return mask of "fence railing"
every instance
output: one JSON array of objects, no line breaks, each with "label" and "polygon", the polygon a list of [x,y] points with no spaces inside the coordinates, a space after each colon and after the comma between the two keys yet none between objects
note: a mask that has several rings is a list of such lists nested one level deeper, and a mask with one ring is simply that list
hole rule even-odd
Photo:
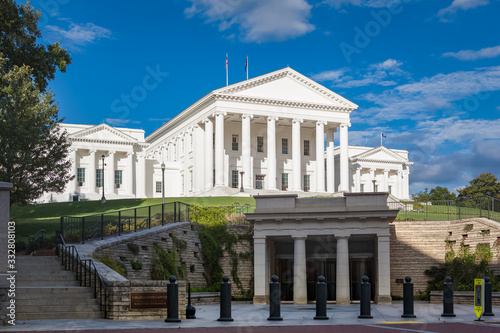
[{"label": "fence railing", "polygon": [[99,300],[100,311],[104,311],[104,318],[107,318],[110,292],[98,271],[92,259],[82,259],[74,245],[66,245],[66,244],[62,235],[58,233],[57,237],[56,254],[61,257],[61,263],[66,271],[73,271],[80,286],[88,287],[92,287],[94,294],[94,298]]},{"label": "fence railing", "polygon": [[222,207],[227,209],[227,211],[226,218],[231,225],[241,225],[250,224],[246,219],[245,214],[250,213],[252,213],[255,209],[255,205],[246,204],[242,205],[235,203],[234,205],[230,206],[224,206]]},{"label": "fence railing", "polygon": [[149,229],[152,227],[177,222],[190,222],[189,215],[189,205],[181,202],[171,202],[168,203],[128,209],[84,216],[62,216],[60,219],[60,226],[61,234],[68,243],[80,242],[84,243],[87,240],[115,235],[120,235],[125,233],[136,232],[143,229]]},{"label": "fence railing", "polygon": [[484,217],[490,219],[495,220],[500,222],[500,200],[490,197],[485,196],[476,198],[436,201],[416,202],[407,201],[405,202],[389,202],[389,208],[400,210],[397,216],[396,220],[402,221],[423,220],[437,221],[444,220],[455,220],[479,217]]}]

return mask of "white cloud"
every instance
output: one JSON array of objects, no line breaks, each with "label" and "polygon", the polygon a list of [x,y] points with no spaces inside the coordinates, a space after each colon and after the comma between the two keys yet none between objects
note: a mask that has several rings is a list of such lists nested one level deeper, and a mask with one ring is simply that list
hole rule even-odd
[{"label": "white cloud", "polygon": [[309,22],[312,6],[305,0],[290,0],[286,1],[280,0],[188,0],[193,4],[184,11],[187,18],[192,17],[198,14],[206,18],[208,23],[218,23],[219,31],[225,31],[232,28],[238,28],[242,41],[253,42],[282,41],[304,35],[314,30],[315,26]]},{"label": "white cloud", "polygon": [[105,121],[107,124],[115,126],[122,126],[128,124],[140,124],[141,122],[139,121],[127,119],[122,119],[106,118]]},{"label": "white cloud", "polygon": [[457,52],[448,52],[443,54],[443,57],[453,57],[457,59],[466,61],[469,60],[474,60],[486,58],[494,58],[500,56],[500,45],[494,47],[484,48],[476,51],[472,50],[464,50]]},{"label": "white cloud", "polygon": [[149,118],[148,121],[155,122],[160,122],[164,123],[169,121],[172,119],[170,118]]},{"label": "white cloud", "polygon": [[361,7],[371,7],[376,8],[389,7],[395,4],[403,2],[402,0],[325,0],[324,2],[337,9],[345,5],[351,5]]},{"label": "white cloud", "polygon": [[312,77],[313,80],[321,82],[326,81],[336,81],[340,79],[344,74],[344,70],[331,70],[329,71],[324,71],[314,75]]},{"label": "white cloud", "polygon": [[489,0],[453,0],[453,2],[447,7],[442,9],[438,12],[438,16],[442,16],[442,21],[446,21],[450,20],[446,17],[448,16],[455,13],[459,10],[466,10],[475,8],[481,6],[487,5],[489,4]]},{"label": "white cloud", "polygon": [[111,38],[112,34],[110,30],[96,25],[92,23],[81,24],[77,24],[70,22],[67,30],[58,26],[48,25],[44,28],[48,30],[46,36],[49,40],[58,41],[69,46],[84,46],[103,38]]}]

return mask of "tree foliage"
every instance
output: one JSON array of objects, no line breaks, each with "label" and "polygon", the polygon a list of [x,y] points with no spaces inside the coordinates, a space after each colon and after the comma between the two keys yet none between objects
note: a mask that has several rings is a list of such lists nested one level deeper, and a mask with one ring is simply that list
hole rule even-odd
[{"label": "tree foliage", "polygon": [[460,199],[467,199],[476,198],[484,196],[496,197],[496,198],[500,199],[500,180],[494,175],[490,173],[482,173],[477,177],[469,182],[469,185],[460,190],[458,190]]},{"label": "tree foliage", "polygon": [[429,191],[428,188],[415,194],[412,194],[412,200],[420,202],[433,201],[456,200],[456,195],[448,190],[446,187],[437,186],[437,187]]},{"label": "tree foliage", "polygon": [[45,192],[62,192],[66,184],[73,176],[67,174],[72,163],[67,159],[69,144],[65,133],[60,130],[59,123],[63,120],[58,117],[58,107],[54,100],[54,95],[46,89],[49,81],[54,78],[57,68],[64,72],[71,60],[69,54],[56,43],[52,45],[36,44],[41,35],[37,27],[40,13],[35,11],[28,2],[24,5],[8,0],[0,0],[0,148],[0,180],[15,184],[11,193],[11,204],[25,204],[40,197]]}]

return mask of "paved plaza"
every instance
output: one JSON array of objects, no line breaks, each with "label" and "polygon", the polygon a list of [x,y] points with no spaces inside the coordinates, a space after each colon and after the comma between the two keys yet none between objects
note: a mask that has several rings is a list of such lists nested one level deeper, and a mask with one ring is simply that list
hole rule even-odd
[{"label": "paved plaza", "polygon": [[329,320],[314,320],[315,312],[315,304],[303,305],[282,304],[281,311],[283,321],[268,321],[269,307],[264,305],[254,305],[244,302],[233,302],[232,309],[233,322],[219,322],[220,309],[218,305],[203,305],[197,307],[196,319],[184,320],[179,323],[166,323],[162,320],[117,321],[109,320],[52,320],[20,321],[14,326],[7,326],[0,328],[1,332],[36,332],[83,331],[87,333],[100,332],[161,332],[174,330],[185,332],[284,332],[288,333],[297,332],[366,332],[433,332],[440,333],[483,332],[487,333],[500,332],[500,306],[493,307],[493,312],[497,315],[492,317],[484,317],[484,322],[476,322],[473,305],[455,305],[455,311],[456,317],[441,317],[442,305],[429,304],[425,302],[415,302],[415,319],[401,319],[402,309],[402,302],[398,301],[391,305],[381,305],[371,304],[373,319],[358,319],[359,311],[359,304],[344,305],[328,304],[328,312]]}]

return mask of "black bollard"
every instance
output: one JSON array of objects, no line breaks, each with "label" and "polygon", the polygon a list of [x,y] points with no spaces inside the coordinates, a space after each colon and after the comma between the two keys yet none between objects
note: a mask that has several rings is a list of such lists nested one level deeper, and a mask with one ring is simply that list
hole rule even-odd
[{"label": "black bollard", "polygon": [[409,276],[405,277],[405,282],[403,286],[403,313],[402,318],[417,318],[414,314],[414,294],[413,283],[411,282],[411,278],[412,277]]},{"label": "black bollard", "polygon": [[227,282],[229,281],[229,277],[225,274],[222,279],[223,282],[221,283],[220,290],[220,317],[217,321],[233,321],[233,318],[231,316],[231,284]]},{"label": "black bollard", "polygon": [[318,281],[316,287],[316,316],[313,318],[316,320],[328,320],[329,318],[327,315],[327,288],[325,276],[321,275],[318,277]]},{"label": "black bollard", "polygon": [[169,279],[170,283],[167,286],[167,318],[164,322],[179,322],[181,321],[178,316],[178,286],[176,283],[176,277],[172,274]]},{"label": "black bollard", "polygon": [[278,276],[274,275],[271,277],[270,290],[270,315],[267,320],[279,321],[284,319],[280,316],[280,303],[281,297],[280,284],[278,281]]},{"label": "black bollard", "polygon": [[196,315],[196,309],[195,307],[191,305],[191,296],[190,283],[188,283],[188,304],[186,307],[186,319],[196,319],[195,313]]},{"label": "black bollard", "polygon": [[371,284],[369,283],[369,279],[367,276],[363,276],[362,279],[361,285],[360,306],[360,314],[357,318],[364,319],[368,319],[372,318],[370,304],[371,306]]},{"label": "black bollard", "polygon": [[445,282],[443,288],[443,314],[440,316],[447,317],[455,317],[454,311],[453,296],[453,284],[451,281],[451,277],[447,276],[446,278],[445,276]]},{"label": "black bollard", "polygon": [[489,277],[484,277],[484,282],[485,280],[484,287],[484,311],[483,316],[494,316],[494,314],[492,311],[492,288]]}]

